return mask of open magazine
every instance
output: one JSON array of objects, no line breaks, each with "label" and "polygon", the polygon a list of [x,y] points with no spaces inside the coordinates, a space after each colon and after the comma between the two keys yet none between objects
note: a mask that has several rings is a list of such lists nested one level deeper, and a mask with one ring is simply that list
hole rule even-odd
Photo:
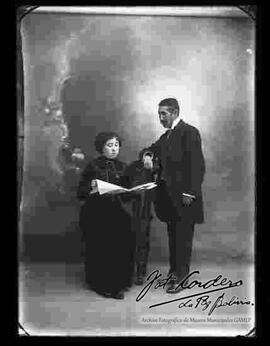
[{"label": "open magazine", "polygon": [[100,195],[107,194],[107,193],[112,194],[117,194],[121,193],[134,192],[148,190],[155,188],[157,186],[156,183],[152,182],[147,183],[135,186],[135,187],[129,189],[113,184],[97,179],[96,179],[98,191]]}]

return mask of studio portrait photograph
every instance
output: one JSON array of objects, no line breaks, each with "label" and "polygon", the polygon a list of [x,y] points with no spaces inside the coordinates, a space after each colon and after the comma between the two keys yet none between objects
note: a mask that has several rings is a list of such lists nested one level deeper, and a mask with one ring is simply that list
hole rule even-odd
[{"label": "studio portrait photograph", "polygon": [[255,108],[256,104],[256,6],[217,6],[70,6],[22,6],[17,8],[16,80],[17,112],[18,270],[18,322],[17,331],[19,336],[122,337],[128,336],[225,337],[256,336],[255,262],[256,226]]}]

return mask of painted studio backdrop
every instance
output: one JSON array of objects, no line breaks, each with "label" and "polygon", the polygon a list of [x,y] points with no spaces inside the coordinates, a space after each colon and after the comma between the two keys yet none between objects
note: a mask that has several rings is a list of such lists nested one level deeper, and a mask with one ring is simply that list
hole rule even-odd
[{"label": "painted studio backdrop", "polygon": [[[75,162],[65,159],[77,150],[84,154],[85,160],[77,160],[81,168],[91,158],[96,156],[93,141],[99,131],[112,130],[118,132],[123,139],[120,158],[128,163],[137,158],[139,150],[155,141],[164,130],[158,121],[157,108],[159,100],[168,97],[176,97],[180,103],[180,114],[184,121],[197,127],[201,133],[206,165],[206,173],[203,189],[206,223],[196,227],[193,256],[211,261],[253,260],[254,226],[254,81],[255,25],[251,18],[216,18],[116,16],[97,16],[29,13],[23,20],[21,28],[24,71],[24,155],[22,201],[21,206],[20,250],[24,259],[34,261],[81,261],[81,246],[78,218],[79,205],[75,195],[78,179]],[[157,261],[167,261],[168,253],[166,226],[154,218],[151,233],[151,259]]]}]

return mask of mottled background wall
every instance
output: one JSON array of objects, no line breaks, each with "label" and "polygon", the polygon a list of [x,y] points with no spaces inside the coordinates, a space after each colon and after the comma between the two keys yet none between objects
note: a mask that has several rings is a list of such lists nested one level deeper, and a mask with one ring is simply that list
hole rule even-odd
[{"label": "mottled background wall", "polygon": [[[127,162],[136,159],[138,151],[152,142],[163,132],[157,118],[157,104],[162,98],[175,96],[180,101],[181,115],[185,121],[198,127],[201,133],[207,171],[203,188],[205,202],[206,224],[197,226],[194,248],[194,255],[203,253],[212,260],[236,257],[251,258],[253,249],[254,205],[254,81],[255,25],[251,19],[171,17],[97,16],[79,16],[40,14],[28,14],[22,24],[25,89],[25,124],[24,181],[22,211],[22,234],[29,237],[26,253],[35,252],[37,257],[44,250],[40,258],[54,259],[53,248],[58,255],[66,253],[72,259],[78,255],[77,204],[60,205],[52,210],[49,206],[51,200],[60,198],[55,191],[54,176],[48,166],[47,153],[54,144],[44,140],[41,129],[44,123],[44,114],[35,111],[41,100],[55,94],[58,80],[68,78],[62,93],[63,110],[69,127],[72,144],[80,146],[90,158],[95,156],[93,141],[97,132],[104,130],[115,130],[125,139],[120,158]],[[168,258],[166,227],[155,218],[151,236],[152,258]]]}]

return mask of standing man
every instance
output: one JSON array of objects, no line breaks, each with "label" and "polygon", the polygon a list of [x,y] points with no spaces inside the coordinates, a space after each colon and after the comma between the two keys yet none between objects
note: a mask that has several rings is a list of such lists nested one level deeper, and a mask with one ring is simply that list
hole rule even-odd
[{"label": "standing man", "polygon": [[170,281],[167,289],[167,293],[175,293],[179,292],[178,285],[185,276],[189,274],[194,230],[194,224],[199,224],[204,222],[202,193],[201,188],[205,172],[205,163],[201,145],[201,139],[199,131],[194,127],[184,122],[180,117],[180,112],[179,105],[176,99],[172,98],[168,98],[161,101],[158,108],[159,118],[161,125],[168,130],[154,143],[148,148],[143,150],[140,154],[145,168],[151,169],[153,166],[153,159],[156,157],[160,160],[161,168],[158,181],[158,187],[156,192],[155,207],[157,217],[163,222],[167,222],[167,228],[169,244],[170,264],[169,274],[173,274],[175,279]]}]

